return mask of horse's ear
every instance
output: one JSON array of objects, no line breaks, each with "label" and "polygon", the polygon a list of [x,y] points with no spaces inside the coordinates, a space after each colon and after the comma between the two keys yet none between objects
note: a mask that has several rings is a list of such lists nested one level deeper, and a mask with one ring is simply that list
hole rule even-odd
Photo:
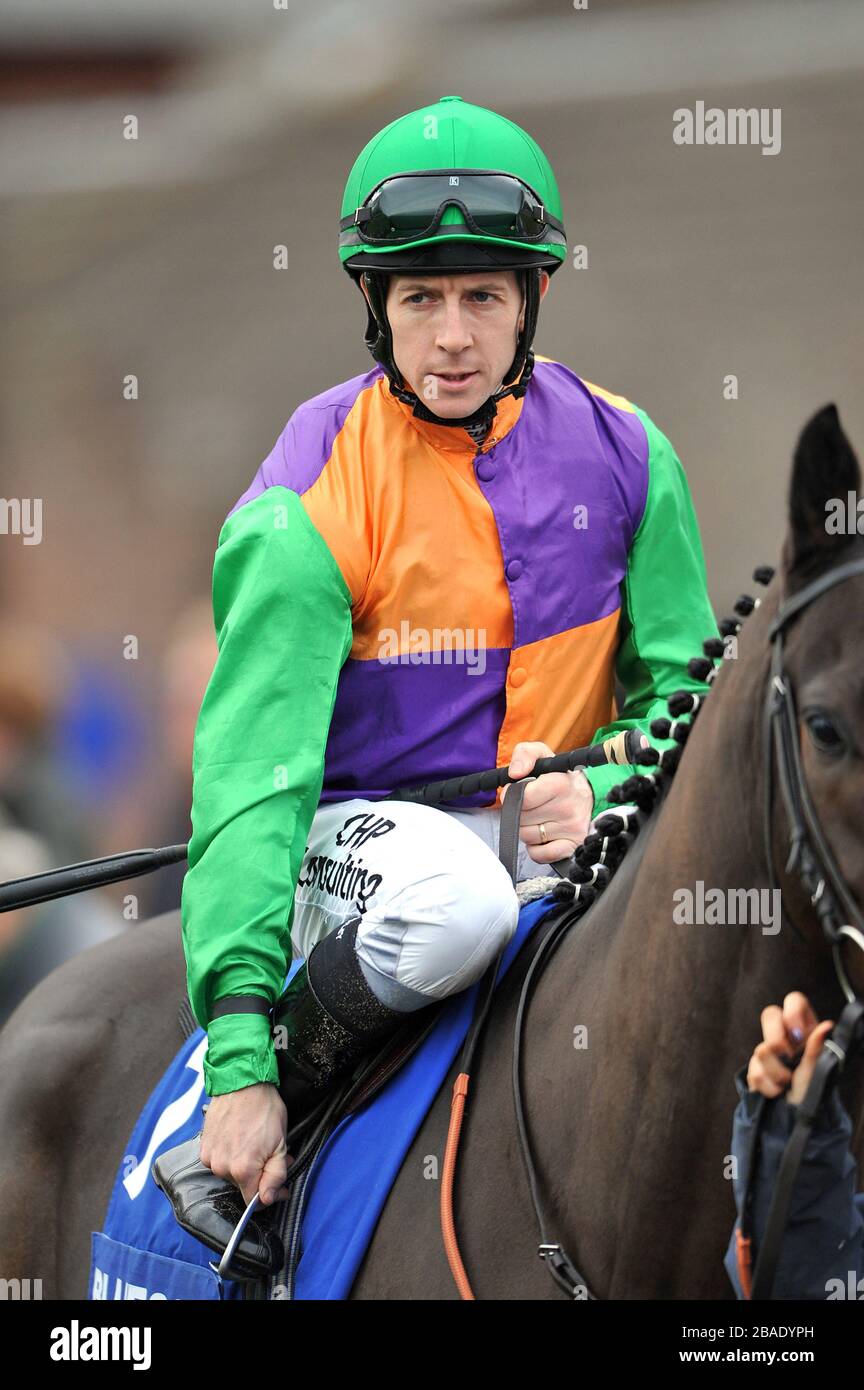
[{"label": "horse's ear", "polygon": [[[838,549],[849,544],[856,534],[856,506],[861,480],[858,460],[841,426],[836,406],[832,402],[816,413],[802,430],[795,450],[788,497],[789,527],[783,546],[782,563],[787,579],[786,592],[799,587],[832,563]],[[850,511],[847,504],[849,491],[855,494]],[[852,529],[847,524],[851,515]]]}]

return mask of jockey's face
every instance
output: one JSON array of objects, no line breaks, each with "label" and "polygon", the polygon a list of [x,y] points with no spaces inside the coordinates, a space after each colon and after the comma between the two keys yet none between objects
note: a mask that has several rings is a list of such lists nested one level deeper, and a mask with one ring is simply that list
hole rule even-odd
[{"label": "jockey's face", "polygon": [[[515,355],[518,336],[525,320],[520,271],[484,271],[447,275],[418,272],[388,277],[387,313],[391,325],[394,361],[406,382],[432,412],[448,419],[469,415],[499,389]],[[547,292],[549,276],[545,269],[541,274],[541,297]]]}]

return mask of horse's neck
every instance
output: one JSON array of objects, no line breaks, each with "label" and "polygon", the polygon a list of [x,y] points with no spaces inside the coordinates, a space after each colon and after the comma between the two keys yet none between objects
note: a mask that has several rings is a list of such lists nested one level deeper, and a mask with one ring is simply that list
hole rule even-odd
[{"label": "horse's neck", "polygon": [[[660,808],[633,881],[625,915],[616,934],[618,949],[640,953],[647,978],[660,993],[670,1029],[686,1035],[685,1019],[695,1023],[706,1069],[742,1064],[758,1039],[760,1010],[794,988],[808,991],[819,1012],[837,1007],[837,991],[829,952],[802,940],[790,922],[805,923],[809,905],[798,882],[782,877],[786,855],[774,853],[783,893],[771,893],[763,823],[764,800],[763,713],[769,654],[762,631],[770,620],[770,608],[748,620],[748,644],[739,663],[725,662],[693,728],[680,766]],[[698,909],[711,890],[721,890],[720,920],[681,922],[688,905]],[[777,794],[776,774],[771,816],[778,845],[786,819]],[[694,1048],[694,1036],[681,1037],[682,1056]],[[746,901],[748,910],[743,922],[732,917]]]},{"label": "horse's neck", "polygon": [[[773,605],[764,605],[746,624],[736,661],[726,661],[693,728],[674,780],[596,905],[575,929],[537,989],[533,1012],[533,1077],[539,1127],[546,1130],[546,1160],[568,1202],[561,1219],[606,1296],[632,1296],[640,1291],[645,1251],[651,1249],[654,1287],[666,1287],[669,1296],[711,1296],[728,1291],[719,1258],[730,1230],[732,1203],[724,1163],[729,1151],[735,1095],[732,1079],[761,1037],[760,1011],[794,989],[807,993],[820,1016],[836,1018],[841,1003],[829,952],[814,934],[809,946],[792,927],[812,920],[812,909],[797,880],[784,877],[785,815],[774,790],[775,861],[786,915],[778,932],[768,917],[748,911],[743,922],[675,921],[681,890],[720,889],[730,906],[732,890],[760,889],[760,908],[774,909],[763,837],[764,773],[762,716],[768,672],[767,629]],[[541,1084],[561,1055],[561,1019],[585,1026],[587,1046],[571,1071],[571,1104],[562,1104],[561,1091]],[[860,1102],[864,1065],[845,1099]],[[691,1229],[681,1210],[698,1207],[700,1225]],[[618,1177],[610,1195],[609,1170],[614,1164]],[[669,1221],[676,1225],[676,1242],[670,1243]]]}]

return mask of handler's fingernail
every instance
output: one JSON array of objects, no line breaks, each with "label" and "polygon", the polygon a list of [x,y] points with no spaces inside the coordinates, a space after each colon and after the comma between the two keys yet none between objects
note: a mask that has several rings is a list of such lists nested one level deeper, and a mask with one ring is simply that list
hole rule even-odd
[{"label": "handler's fingernail", "polygon": [[790,1031],[790,1035],[795,1042],[800,1042],[803,1038],[803,1030],[799,1028],[792,1028]]}]

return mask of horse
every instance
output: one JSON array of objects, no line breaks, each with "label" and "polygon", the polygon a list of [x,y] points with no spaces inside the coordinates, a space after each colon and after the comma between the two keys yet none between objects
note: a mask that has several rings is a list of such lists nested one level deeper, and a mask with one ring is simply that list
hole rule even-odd
[{"label": "horse", "polygon": [[[832,405],[807,423],[794,450],[781,561],[759,601],[738,601],[747,621],[724,620],[738,645],[714,670],[708,694],[694,712],[679,759],[603,891],[567,933],[534,988],[525,1028],[523,1072],[526,1113],[550,1224],[597,1299],[708,1299],[734,1296],[722,1262],[735,1213],[729,1155],[735,1076],[758,1040],[761,1009],[802,988],[821,1016],[837,1017],[841,1003],[831,955],[809,894],[787,862],[789,819],[776,793],[769,808],[770,844],[786,923],[780,931],[761,923],[682,922],[676,909],[682,889],[765,889],[771,882],[762,822],[766,807],[764,705],[770,665],[769,627],[779,603],[840,563],[864,555],[862,537],[830,535],[824,519],[831,499],[860,488],[860,468]],[[90,1231],[100,1229],[124,1145],[148,1095],[179,1047],[176,1005],[185,994],[185,973],[178,912],[167,913],[74,958],[43,980],[19,1006],[0,1034],[0,1275],[41,1279],[45,1298],[73,1299],[87,1296]],[[496,991],[475,1064],[459,1159],[454,1211],[463,1257],[478,1299],[544,1300],[566,1297],[538,1256],[538,1234],[517,1138],[511,1090],[512,1036],[519,992],[536,945],[532,936]],[[864,767],[855,736],[864,708],[859,652],[864,648],[864,575],[837,584],[805,607],[786,634],[786,663],[798,702],[804,776],[823,831],[856,902],[864,902],[860,823],[854,812],[864,798]],[[459,1297],[443,1249],[439,1227],[440,1162],[446,1133],[454,1066],[406,1155],[351,1290],[352,1299],[444,1300]],[[854,1114],[861,1113],[862,1077],[853,1069],[842,1078],[841,1095]],[[825,749],[825,716],[842,735],[842,754]],[[862,959],[845,960],[856,993],[864,986]]]}]

